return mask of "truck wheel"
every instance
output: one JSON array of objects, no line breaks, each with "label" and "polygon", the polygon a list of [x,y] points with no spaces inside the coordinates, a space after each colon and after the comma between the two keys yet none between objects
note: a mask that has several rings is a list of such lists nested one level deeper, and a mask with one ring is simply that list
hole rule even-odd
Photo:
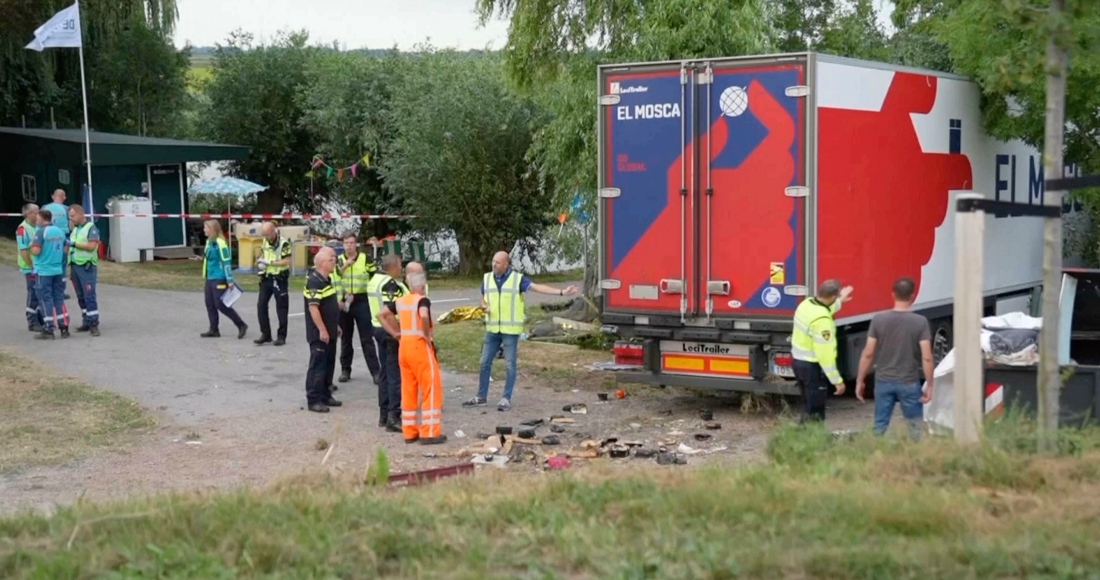
[{"label": "truck wheel", "polygon": [[943,359],[953,347],[953,322],[951,318],[946,318],[935,321],[931,325],[932,339],[932,350],[934,366],[938,366]]}]

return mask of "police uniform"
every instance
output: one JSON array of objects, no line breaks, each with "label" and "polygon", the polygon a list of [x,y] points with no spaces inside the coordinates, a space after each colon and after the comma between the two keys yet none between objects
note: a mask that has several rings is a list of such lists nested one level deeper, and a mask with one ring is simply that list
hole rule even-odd
[{"label": "police uniform", "polygon": [[82,315],[82,325],[77,328],[77,332],[90,331],[95,336],[99,336],[99,315],[97,295],[98,250],[82,250],[75,245],[82,244],[92,241],[100,241],[100,234],[98,229],[91,221],[87,221],[83,224],[73,227],[70,233],[71,246],[70,250],[71,278]]},{"label": "police uniform", "polygon": [[377,266],[362,252],[358,252],[356,258],[348,270],[343,269],[349,262],[345,253],[338,256],[334,276],[338,281],[339,298],[343,303],[350,296],[352,301],[347,311],[342,311],[340,317],[340,325],[342,333],[340,341],[340,363],[342,371],[339,380],[343,382],[349,381],[354,355],[353,334],[357,326],[359,333],[360,343],[368,369],[375,383],[379,384],[380,365],[373,334],[372,312],[376,314],[377,310],[371,308],[368,287],[377,270]]},{"label": "police uniform", "polygon": [[802,421],[824,421],[826,404],[830,385],[842,385],[843,381],[837,367],[837,346],[834,314],[840,309],[841,303],[838,299],[831,305],[822,304],[815,298],[808,298],[800,303],[794,315],[794,327],[791,340],[794,371],[804,402]]},{"label": "police uniform", "polygon": [[258,300],[258,319],[262,335],[254,342],[261,345],[272,341],[271,326],[269,316],[269,304],[270,300],[274,295],[279,326],[274,345],[279,346],[285,344],[287,333],[289,302],[288,290],[290,265],[274,265],[272,263],[290,258],[292,254],[292,247],[290,241],[278,235],[274,245],[266,238],[262,241],[261,258],[267,263],[261,276]]},{"label": "police uniform", "polygon": [[377,315],[383,307],[388,307],[401,297],[409,293],[407,286],[402,282],[384,273],[379,273],[372,278],[368,288],[375,338],[379,344],[380,368],[378,386],[379,411],[380,415],[379,426],[393,432],[401,431],[400,417],[401,409],[401,373],[399,359],[399,342],[384,329]]},{"label": "police uniform", "polygon": [[43,312],[39,302],[36,281],[37,277],[34,271],[32,255],[30,261],[25,260],[23,256],[23,250],[30,254],[37,228],[25,220],[17,228],[16,232],[18,255],[18,266],[25,279],[26,289],[26,318],[28,325],[28,330],[34,332],[40,332],[44,329],[43,324]]},{"label": "police uniform", "polygon": [[[306,336],[310,351],[309,364],[306,379],[306,395],[308,405],[328,405],[332,402],[330,389],[335,368],[336,356],[336,344],[340,315],[340,310],[337,292],[331,278],[311,269],[308,274],[304,293]],[[324,325],[328,333],[329,339],[327,343],[321,340],[320,329],[316,326],[310,311],[310,305],[318,305]]]}]

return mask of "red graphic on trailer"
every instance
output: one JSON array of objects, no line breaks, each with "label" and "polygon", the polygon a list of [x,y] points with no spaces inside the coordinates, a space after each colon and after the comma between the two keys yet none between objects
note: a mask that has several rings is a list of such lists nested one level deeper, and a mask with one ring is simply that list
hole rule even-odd
[{"label": "red graphic on trailer", "polygon": [[[729,213],[716,210],[713,216],[710,248],[715,254],[711,259],[715,277],[731,281],[731,299],[747,304],[755,297],[768,277],[767,263],[791,255],[795,242],[795,233],[789,224],[795,201],[783,193],[793,180],[795,168],[791,148],[795,138],[796,127],[790,113],[755,79],[747,88],[749,109],[768,133],[737,168],[712,168],[714,196],[728,198],[728,203],[715,202],[715,208],[725,208]],[[723,151],[729,138],[728,121],[724,115],[719,117],[711,127],[712,145],[711,162]]]},{"label": "red graphic on trailer", "polygon": [[819,109],[818,281],[834,277],[856,288],[857,298],[841,312],[847,316],[892,308],[891,286],[898,277],[909,276],[916,281],[919,295],[921,268],[929,262],[934,249],[936,229],[946,218],[950,190],[970,189],[974,184],[969,159],[961,153],[927,153],[922,150],[910,115],[930,113],[937,98],[937,77],[907,73],[896,73],[880,112],[829,108]]}]

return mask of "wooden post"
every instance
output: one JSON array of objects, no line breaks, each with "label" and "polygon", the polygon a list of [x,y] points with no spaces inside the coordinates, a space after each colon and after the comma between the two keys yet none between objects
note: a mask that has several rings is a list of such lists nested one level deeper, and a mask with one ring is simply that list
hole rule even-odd
[{"label": "wooden post", "polygon": [[[1062,229],[1061,216],[1044,218],[1043,261],[1042,327],[1040,335],[1038,386],[1038,419],[1040,451],[1049,452],[1054,450],[1055,432],[1058,428],[1059,404],[1061,385],[1058,349],[1058,329],[1060,317],[1060,286],[1062,274]],[[1045,180],[1064,178],[1063,152],[1067,55],[1060,42],[1069,35],[1062,31],[1065,0],[1051,0],[1050,14],[1052,30],[1047,46],[1046,65],[1046,115],[1044,149]],[[1063,192],[1046,189],[1044,193],[1044,205],[1061,207]]]},{"label": "wooden post", "polygon": [[[956,357],[953,386],[953,418],[955,440],[964,443],[975,443],[980,441],[983,415],[983,378],[984,358],[981,350],[980,337],[983,306],[983,272],[985,212],[980,210],[963,211],[956,210],[955,239],[956,244],[955,265],[955,298],[953,322],[954,345]],[[984,198],[979,194],[968,193],[957,195],[959,200]]]}]

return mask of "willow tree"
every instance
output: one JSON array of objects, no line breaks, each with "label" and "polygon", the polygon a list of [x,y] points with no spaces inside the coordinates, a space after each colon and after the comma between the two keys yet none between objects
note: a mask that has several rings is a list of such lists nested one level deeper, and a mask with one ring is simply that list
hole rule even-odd
[{"label": "willow tree", "polygon": [[[59,126],[75,127],[82,125],[79,66],[77,52],[72,50],[31,51],[24,48],[33,37],[33,31],[57,12],[71,5],[74,0],[0,0],[0,82],[0,125],[49,126],[52,120]],[[151,32],[157,48],[146,55],[151,66],[156,68],[178,59],[178,53],[171,46],[170,38],[178,18],[177,0],[84,0],[81,4],[85,59],[88,70],[89,91],[100,85],[107,85],[114,91],[138,91],[109,70],[100,70],[97,65],[131,54],[136,46],[149,46],[148,35],[134,36],[135,27]],[[93,108],[90,112],[92,127],[103,130],[120,129],[106,111]],[[177,83],[164,83],[163,91],[178,91]],[[186,70],[170,67],[173,75],[184,75]],[[142,116],[139,126],[148,126],[148,117]]]}]

